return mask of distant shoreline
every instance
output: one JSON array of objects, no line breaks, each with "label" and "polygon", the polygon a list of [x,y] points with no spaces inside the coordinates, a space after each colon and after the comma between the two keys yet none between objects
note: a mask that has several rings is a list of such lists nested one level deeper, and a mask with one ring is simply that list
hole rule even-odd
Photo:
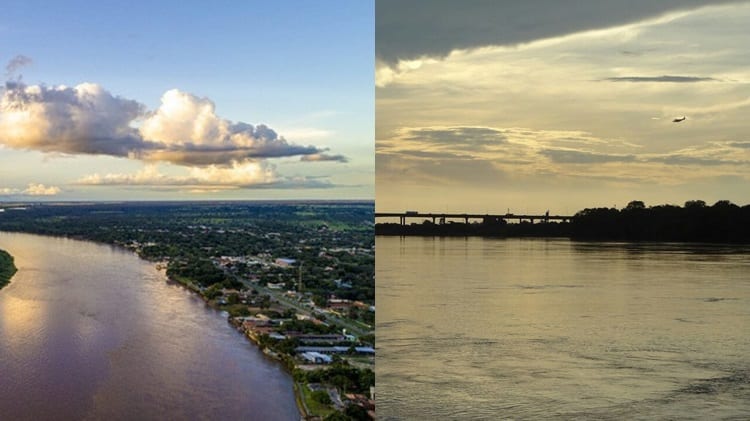
[{"label": "distant shoreline", "polygon": [[10,283],[10,280],[17,271],[17,269],[14,264],[14,260],[12,256],[7,252],[3,250],[0,250],[0,289],[1,289]]},{"label": "distant shoreline", "polygon": [[[561,222],[545,221],[541,215],[535,224],[533,217],[516,215],[472,215],[452,214],[443,216],[410,211],[404,213],[380,214],[385,217],[400,216],[400,223],[375,223],[375,235],[416,236],[438,236],[453,237],[468,236],[506,238],[543,238],[564,237],[572,240],[593,241],[660,242],[718,243],[731,244],[750,244],[750,205],[739,206],[725,200],[721,200],[710,206],[699,200],[686,201],[683,207],[672,205],[660,205],[648,207],[641,201],[631,201],[626,208],[587,208]],[[517,223],[507,222],[515,219],[525,219]],[[408,223],[407,219],[422,221]]]}]

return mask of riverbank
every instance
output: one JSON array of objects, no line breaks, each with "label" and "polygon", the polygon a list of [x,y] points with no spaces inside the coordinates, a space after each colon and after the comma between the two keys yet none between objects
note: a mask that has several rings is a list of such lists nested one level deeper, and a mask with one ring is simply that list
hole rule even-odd
[{"label": "riverbank", "polygon": [[7,285],[14,274],[16,273],[17,269],[14,264],[14,260],[12,256],[4,250],[0,250],[0,289]]},{"label": "riverbank", "polygon": [[[321,372],[327,370],[344,371],[338,374],[343,377],[352,377],[355,371],[357,375],[349,380],[352,384],[357,383],[359,370],[352,366],[344,359],[329,365],[315,368],[308,364],[303,364],[295,357],[293,350],[298,343],[278,331],[278,327],[286,323],[295,325],[295,329],[305,330],[304,325],[310,322],[304,319],[295,321],[281,302],[273,300],[266,309],[254,308],[255,301],[249,296],[244,296],[245,290],[232,292],[231,295],[237,293],[247,298],[248,303],[227,304],[227,295],[212,297],[209,289],[199,287],[192,279],[175,275],[167,276],[168,280],[198,295],[209,308],[226,313],[228,322],[261,351],[265,357],[279,363],[294,380],[293,389],[297,406],[301,419],[308,420],[320,420],[336,412],[345,412],[343,407],[332,406],[333,401],[321,402],[308,386],[309,381],[307,373],[319,383],[321,377],[327,377]],[[253,311],[247,311],[249,303],[252,302]],[[362,412],[369,419],[373,417]],[[294,332],[296,336],[302,332]],[[286,339],[280,339],[280,334]],[[325,387],[326,392],[331,387]],[[303,334],[299,337],[307,336]]]},{"label": "riverbank", "polygon": [[[244,337],[260,349],[267,358],[269,358],[282,365],[287,373],[292,377],[294,366],[290,367],[287,361],[277,354],[272,352],[268,352],[268,348],[263,347],[258,339],[242,331],[241,324],[238,324],[231,312],[227,312],[227,321],[240,331]],[[167,277],[167,281],[175,283],[196,294],[203,300],[208,307],[218,311],[226,311],[214,300],[209,299],[196,284],[189,279],[181,276],[172,275]],[[309,410],[305,404],[305,397],[302,391],[302,385],[295,381],[293,388],[296,403],[302,419],[307,419],[313,415]],[[147,260],[141,256],[142,259]]]}]

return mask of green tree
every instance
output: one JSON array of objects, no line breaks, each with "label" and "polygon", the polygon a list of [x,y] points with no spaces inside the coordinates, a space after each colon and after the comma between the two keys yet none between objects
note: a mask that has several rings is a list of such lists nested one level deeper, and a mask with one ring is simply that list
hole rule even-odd
[{"label": "green tree", "polygon": [[316,401],[322,404],[326,405],[330,405],[332,402],[330,397],[327,391],[323,390],[316,390],[311,393],[311,397]]},{"label": "green tree", "polygon": [[351,419],[359,421],[365,421],[370,420],[369,416],[364,408],[357,405],[350,405],[346,407],[346,408],[344,413]]},{"label": "green tree", "polygon": [[350,417],[340,412],[337,411],[330,414],[324,418],[324,421],[351,421]]}]

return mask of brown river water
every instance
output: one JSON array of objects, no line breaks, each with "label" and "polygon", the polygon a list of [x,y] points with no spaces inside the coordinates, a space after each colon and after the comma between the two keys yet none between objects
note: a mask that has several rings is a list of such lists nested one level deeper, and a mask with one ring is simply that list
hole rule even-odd
[{"label": "brown river water", "polygon": [[0,290],[0,419],[15,420],[159,420],[168,419],[299,420],[291,378],[280,365],[268,359],[227,323],[225,315],[207,307],[201,299],[178,285],[169,283],[153,265],[122,249],[88,242],[32,235],[0,232],[0,247],[14,256],[18,271],[8,286]]}]

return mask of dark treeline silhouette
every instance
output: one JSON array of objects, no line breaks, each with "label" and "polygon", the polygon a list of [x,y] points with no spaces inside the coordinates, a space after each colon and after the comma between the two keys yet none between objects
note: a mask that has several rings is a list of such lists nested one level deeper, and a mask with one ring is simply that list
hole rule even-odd
[{"label": "dark treeline silhouette", "polygon": [[501,219],[495,219],[472,223],[458,223],[436,224],[429,220],[405,225],[394,223],[378,223],[375,228],[378,235],[459,236],[533,237],[566,237],[583,240],[626,241],[672,241],[728,243],[750,243],[750,204],[741,207],[723,199],[710,206],[701,200],[690,200],[682,207],[674,205],[661,205],[648,207],[641,201],[631,201],[624,209],[608,208],[588,208],[576,213],[571,222],[509,223]]},{"label": "dark treeline silhouette", "polygon": [[593,239],[639,241],[672,241],[750,243],[750,204],[741,207],[723,199],[708,207],[703,200],[690,200],[682,207],[671,205],[663,205],[648,207],[641,201],[633,201],[621,210],[605,208],[584,209],[574,216],[571,228],[572,238],[581,239]]}]

